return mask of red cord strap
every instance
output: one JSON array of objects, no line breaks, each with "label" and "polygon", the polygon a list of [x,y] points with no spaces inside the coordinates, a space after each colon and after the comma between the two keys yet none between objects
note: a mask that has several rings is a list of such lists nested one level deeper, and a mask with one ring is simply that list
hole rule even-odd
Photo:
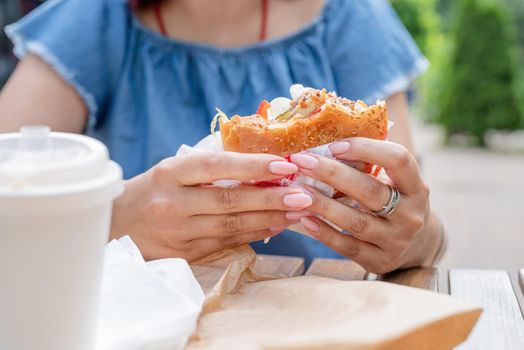
[{"label": "red cord strap", "polygon": [[160,4],[158,3],[156,3],[152,6],[154,6],[154,10],[155,16],[160,32],[163,36],[168,36],[164,21],[163,20],[161,13]]},{"label": "red cord strap", "polygon": [[266,40],[267,28],[269,4],[269,0],[261,0],[262,13],[261,18],[261,25],[260,32],[259,41],[263,41]]}]

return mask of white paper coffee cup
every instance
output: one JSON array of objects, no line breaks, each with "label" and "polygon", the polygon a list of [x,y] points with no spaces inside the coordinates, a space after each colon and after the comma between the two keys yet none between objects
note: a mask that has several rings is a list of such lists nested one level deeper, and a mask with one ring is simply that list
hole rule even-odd
[{"label": "white paper coffee cup", "polygon": [[122,171],[117,164],[109,160],[107,148],[99,141],[81,135],[50,132],[48,127],[23,127],[21,133],[0,134],[0,349],[21,350],[31,349],[48,350],[73,350],[93,349],[104,252],[104,247],[109,237],[112,201],[123,192]]}]

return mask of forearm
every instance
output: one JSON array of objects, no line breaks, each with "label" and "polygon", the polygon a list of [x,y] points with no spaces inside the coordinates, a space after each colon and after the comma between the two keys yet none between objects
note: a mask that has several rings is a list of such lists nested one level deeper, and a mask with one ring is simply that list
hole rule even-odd
[{"label": "forearm", "polygon": [[126,215],[129,220],[131,205],[130,207],[129,202],[127,199],[126,193],[128,193],[129,181],[125,181],[125,191],[119,198],[115,199],[113,203],[111,223],[110,234],[109,240],[118,239],[125,235],[130,233],[127,224]]},{"label": "forearm", "polygon": [[413,144],[410,126],[409,115],[409,108],[406,93],[396,93],[388,98],[387,101],[388,117],[394,124],[388,134],[388,140],[404,145],[415,157],[416,155],[416,151]]},{"label": "forearm", "polygon": [[431,216],[434,220],[433,225],[431,228],[432,236],[432,244],[431,246],[433,249],[427,257],[423,264],[425,266],[431,266],[437,264],[441,260],[447,249],[447,235],[444,229],[444,226],[440,218],[432,211]]},{"label": "forearm", "polygon": [[141,221],[141,212],[143,212],[142,206],[145,202],[141,201],[137,201],[136,198],[146,198],[147,194],[147,189],[144,188],[143,182],[147,183],[148,179],[143,179],[149,174],[145,173],[137,176],[124,182],[125,189],[123,194],[113,202],[113,206],[110,235],[110,239],[118,239],[125,235],[131,234],[135,230]]}]

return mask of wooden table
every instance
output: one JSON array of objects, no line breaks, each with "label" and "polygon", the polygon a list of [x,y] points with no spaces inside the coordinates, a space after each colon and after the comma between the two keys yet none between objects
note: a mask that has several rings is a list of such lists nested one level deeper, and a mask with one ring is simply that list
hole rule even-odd
[{"label": "wooden table", "polygon": [[[448,272],[450,294],[459,298],[471,301],[483,307],[484,311],[474,330],[466,342],[457,349],[502,350],[524,350],[524,320],[515,293],[524,292],[524,269],[519,272],[519,280],[522,291],[519,291],[517,286],[513,290],[508,271],[496,270],[453,269]],[[385,275],[379,276],[368,273],[356,263],[346,260],[324,259],[315,259],[306,271],[303,258],[265,255],[258,255],[255,270],[260,273],[290,277],[302,275],[314,275],[343,280],[377,280],[430,290],[439,293],[438,272],[435,268],[420,268],[396,271]]]}]

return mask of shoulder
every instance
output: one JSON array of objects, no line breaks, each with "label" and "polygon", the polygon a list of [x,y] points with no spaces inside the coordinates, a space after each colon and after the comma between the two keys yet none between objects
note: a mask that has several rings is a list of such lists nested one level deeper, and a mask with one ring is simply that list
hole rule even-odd
[{"label": "shoulder", "polygon": [[83,0],[47,0],[39,7],[36,9],[44,8],[48,7],[49,8],[64,6],[68,6],[88,8],[116,8],[128,7],[128,0],[91,0],[87,1]]},{"label": "shoulder", "polygon": [[52,17],[61,16],[58,26],[61,23],[65,25],[69,24],[74,20],[84,25],[88,23],[88,20],[92,21],[97,19],[104,20],[127,17],[130,11],[126,0],[121,0],[48,0],[34,10],[21,20],[19,23],[23,24],[26,22],[37,22]]},{"label": "shoulder", "polygon": [[6,27],[6,32],[19,48],[32,43],[38,43],[60,52],[65,51],[82,53],[82,49],[90,50],[112,45],[101,45],[106,42],[124,38],[129,28],[130,11],[125,0],[49,0],[17,22]]},{"label": "shoulder", "polygon": [[354,14],[358,14],[362,13],[386,10],[392,8],[388,0],[326,0],[326,9],[335,13],[345,13],[350,12]]},{"label": "shoulder", "polygon": [[397,47],[399,48],[404,45],[412,46],[412,39],[395,12],[387,0],[330,0],[324,14],[324,21],[326,26],[325,37],[325,42],[329,48],[336,51],[345,50],[349,48],[356,50],[366,50],[377,49],[373,52],[381,52],[384,46],[390,46],[394,43],[401,43]]},{"label": "shoulder", "polygon": [[79,96],[83,98],[93,120],[99,108],[105,101],[111,90],[112,86],[116,80],[124,59],[129,27],[129,10],[125,0],[49,0],[22,19],[6,28],[6,33],[13,42],[15,54],[20,58],[25,57],[29,52],[39,57],[57,72],[66,82],[77,90]]},{"label": "shoulder", "polygon": [[327,2],[324,15],[327,23],[335,26],[342,25],[347,27],[359,24],[360,25],[371,25],[383,23],[387,24],[392,18],[396,18],[396,14],[388,0],[326,0]]},{"label": "shoulder", "polygon": [[427,69],[427,62],[421,54],[412,38],[387,0],[330,0],[325,12],[324,21],[325,25],[324,42],[330,62],[335,72],[339,93],[345,96],[372,101],[378,98],[385,98],[396,92],[405,90],[413,79]]}]

